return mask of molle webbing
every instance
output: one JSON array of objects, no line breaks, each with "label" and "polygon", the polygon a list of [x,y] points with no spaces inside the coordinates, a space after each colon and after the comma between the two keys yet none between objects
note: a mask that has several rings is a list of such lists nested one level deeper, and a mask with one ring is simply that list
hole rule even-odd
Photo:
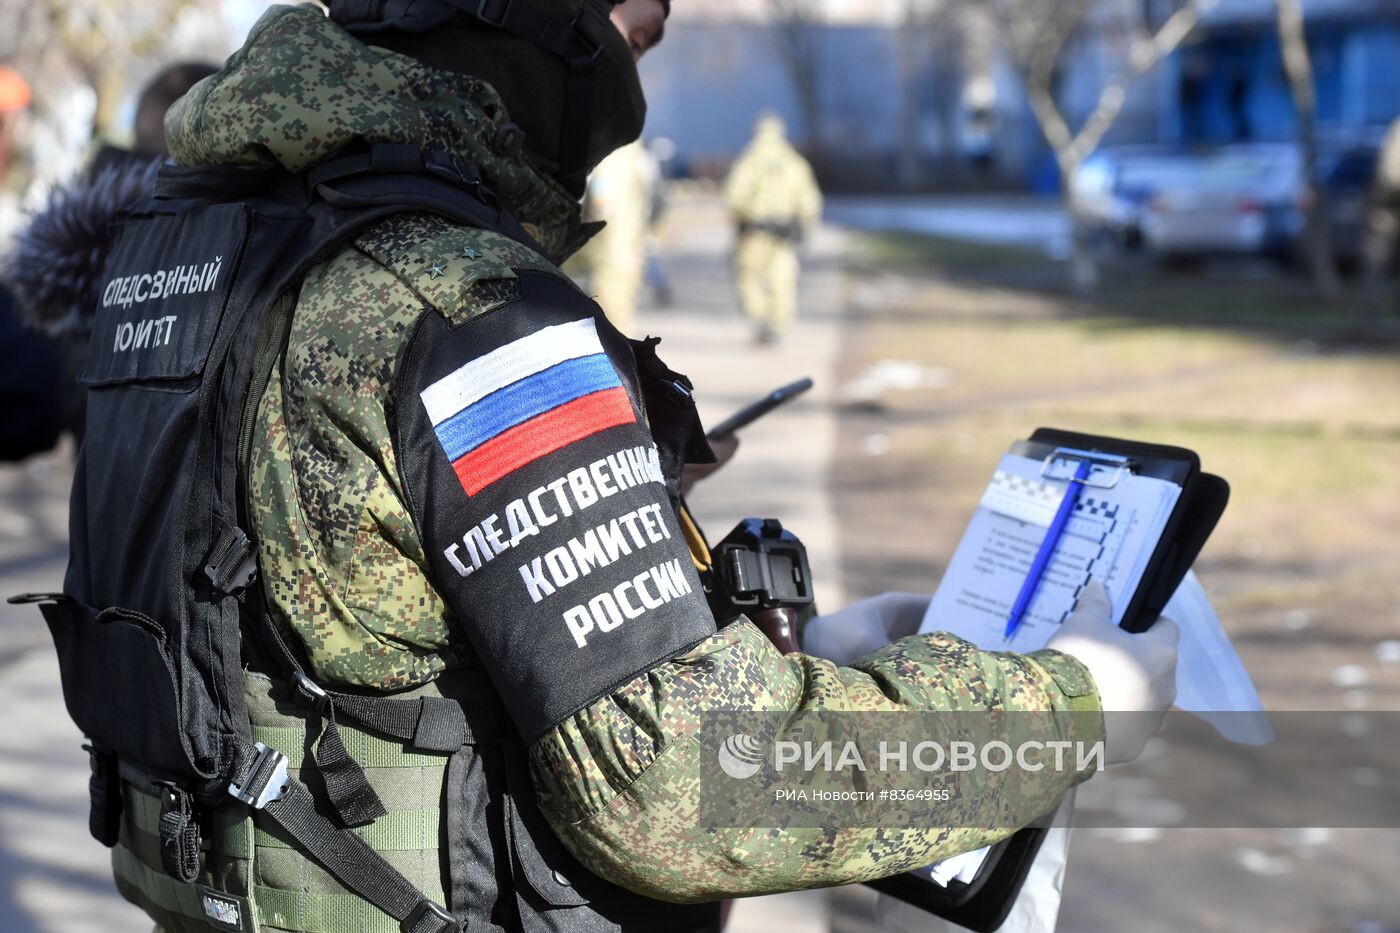
[{"label": "molle webbing", "polygon": [[[223,898],[241,903],[245,930],[277,931],[399,933],[399,923],[349,891],[296,847],[295,843],[265,815],[232,803],[212,813],[201,875],[196,884],[180,884],[162,871],[158,832],[160,797],[125,780],[121,839],[112,859],[122,894],[155,916],[166,933],[223,930],[206,918],[202,887]],[[342,723],[339,727],[351,757],[359,764],[388,811],[371,825],[353,830],[428,898],[444,904],[445,853],[440,852],[446,771],[450,755],[420,752]],[[289,699],[291,691],[255,674],[248,676],[246,697],[254,739],[284,752],[296,777],[314,787],[319,777],[303,764],[318,730],[314,717],[308,724]],[[410,700],[439,693],[430,687],[409,695]]]}]

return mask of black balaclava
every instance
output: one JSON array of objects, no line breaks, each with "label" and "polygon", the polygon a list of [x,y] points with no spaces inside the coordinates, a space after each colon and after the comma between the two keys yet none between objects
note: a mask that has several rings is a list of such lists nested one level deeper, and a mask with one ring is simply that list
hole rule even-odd
[{"label": "black balaclava", "polygon": [[364,42],[415,58],[429,67],[471,75],[490,83],[504,100],[511,119],[525,132],[524,148],[530,158],[576,194],[581,194],[587,175],[606,155],[640,136],[647,108],[629,43],[607,19],[614,0],[384,0],[330,0],[330,16]]}]

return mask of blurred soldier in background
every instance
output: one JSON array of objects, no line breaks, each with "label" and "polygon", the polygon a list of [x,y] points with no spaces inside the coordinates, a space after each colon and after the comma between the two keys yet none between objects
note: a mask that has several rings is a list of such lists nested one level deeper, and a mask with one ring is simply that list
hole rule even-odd
[{"label": "blurred soldier in background", "polygon": [[1400,121],[1395,121],[1383,141],[1372,190],[1367,234],[1364,253],[1367,307],[1370,314],[1397,313],[1397,308],[1392,290],[1397,244],[1400,240]]},{"label": "blurred soldier in background", "polygon": [[[311,5],[271,7],[227,65],[170,110],[165,196],[118,232],[112,339],[94,339],[89,367],[112,377],[92,398],[95,412],[129,415],[92,434],[79,459],[69,577],[48,613],[90,621],[107,605],[141,629],[121,645],[156,674],[158,699],[130,672],[88,663],[73,696],[107,734],[95,756],[92,833],[112,847],[120,891],[171,933],[224,930],[601,933],[717,930],[719,898],[842,884],[900,873],[992,842],[1049,811],[1089,768],[996,776],[911,828],[706,826],[697,778],[714,757],[694,736],[715,711],[832,712],[1061,711],[1040,733],[1062,742],[1107,743],[1108,762],[1137,757],[1151,731],[1109,725],[1101,709],[1165,711],[1176,660],[1170,624],[1133,636],[1114,627],[1106,598],[1090,599],[1045,652],[987,654],[947,634],[914,635],[929,600],[890,594],[811,621],[807,632],[899,641],[846,666],[778,649],[743,615],[711,610],[701,576],[714,560],[679,498],[687,464],[714,464],[688,381],[658,359],[655,341],[627,341],[556,266],[582,238],[579,200],[588,168],[640,134],[646,109],[634,60],[662,39],[666,0],[435,0],[331,0],[329,19]],[[290,291],[271,275],[265,305],[243,297],[283,239],[225,222],[279,195],[295,209],[313,191],[363,211],[331,229]],[[758,227],[811,224],[820,206],[810,171],[778,133],[755,144],[751,180],[736,172],[737,211]],[[451,185],[461,220],[383,199]],[[175,622],[221,613],[230,626],[176,642],[142,605]],[[199,397],[151,399],[173,364],[199,373]],[[197,463],[194,508],[149,476]],[[197,330],[237,299],[250,311],[221,330]],[[111,717],[103,701],[129,695],[147,721]],[[220,423],[191,442],[177,429],[208,409]],[[217,515],[213,550],[185,547]],[[199,675],[233,678],[226,697],[204,691]],[[190,206],[218,184],[232,189],[227,202]],[[101,643],[69,636],[89,662]],[[190,461],[149,456],[155,441]],[[133,474],[159,494],[131,497]],[[225,254],[243,264],[219,278]],[[240,202],[239,184],[266,193]]]},{"label": "blurred soldier in background", "polygon": [[659,308],[670,308],[674,297],[668,274],[662,261],[659,229],[667,207],[667,163],[674,157],[676,149],[674,141],[668,138],[662,137],[650,142],[647,148],[654,167],[655,179],[652,189],[646,241],[645,280],[652,293],[653,300]]},{"label": "blurred soldier in background", "polygon": [[653,214],[654,198],[659,180],[659,169],[653,156],[641,141],[636,141],[616,151],[601,163],[589,178],[585,213],[589,221],[604,221],[607,226],[589,243],[580,259],[588,275],[591,289],[610,320],[624,334],[633,335],[638,297],[646,266],[647,244]]},{"label": "blurred soldier in background", "polygon": [[764,114],[757,123],[755,137],[736,162],[727,182],[725,199],[738,227],[738,240],[735,261],[741,300],[745,311],[757,326],[756,339],[761,345],[773,342],[791,323],[795,315],[799,268],[798,247],[807,229],[819,219],[822,205],[821,194],[810,165],[788,142],[784,122],[776,114]]}]

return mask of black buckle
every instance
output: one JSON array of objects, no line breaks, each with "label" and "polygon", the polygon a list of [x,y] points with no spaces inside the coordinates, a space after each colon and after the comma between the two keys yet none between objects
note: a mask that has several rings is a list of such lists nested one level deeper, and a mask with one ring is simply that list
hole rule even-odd
[{"label": "black buckle", "polygon": [[583,9],[570,23],[575,37],[583,47],[583,55],[570,58],[570,65],[581,64],[595,64],[605,48],[606,30],[611,30],[615,28],[609,19],[600,12],[591,4],[585,4]]},{"label": "black buckle", "polygon": [[312,710],[319,714],[324,715],[331,705],[331,700],[328,693],[301,671],[293,673],[292,682],[299,705]]},{"label": "black buckle", "polygon": [[109,849],[119,841],[121,813],[123,807],[117,758],[113,753],[99,750],[91,744],[86,744],[82,747],[90,756],[89,800],[89,831],[94,838]]},{"label": "black buckle", "polygon": [[477,188],[483,183],[479,172],[474,165],[464,165],[454,156],[449,153],[435,150],[423,153],[423,168],[428,171],[451,182],[471,188]]},{"label": "black buckle", "polygon": [[242,783],[231,781],[228,787],[228,794],[257,810],[263,809],[269,804],[285,797],[290,789],[290,778],[288,772],[288,759],[278,751],[258,741],[255,745],[257,755]]},{"label": "black buckle", "polygon": [[417,926],[430,916],[440,921],[440,925],[431,929],[431,933],[458,933],[463,929],[461,922],[456,919],[443,908],[424,898],[400,924],[401,933],[430,933],[428,930],[419,930]]},{"label": "black buckle", "polygon": [[505,0],[498,18],[494,18],[488,14],[487,9],[494,2],[499,2],[499,0],[480,0],[475,13],[476,18],[490,26],[497,28],[503,28],[506,21],[509,17],[510,11],[513,5],[513,0]]},{"label": "black buckle", "polygon": [[257,549],[245,533],[237,526],[230,526],[223,534],[206,563],[204,571],[218,591],[227,595],[236,595],[249,586],[257,576]]}]

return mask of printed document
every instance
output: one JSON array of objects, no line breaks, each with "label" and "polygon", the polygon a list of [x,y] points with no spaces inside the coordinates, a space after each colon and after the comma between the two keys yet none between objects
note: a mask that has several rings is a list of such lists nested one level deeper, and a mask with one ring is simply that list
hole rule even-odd
[{"label": "printed document", "polygon": [[1070,482],[1042,477],[1043,462],[1008,454],[1001,461],[931,603],[922,631],[947,631],[987,649],[1029,652],[1041,649],[1074,608],[1079,594],[1092,577],[1105,585],[1115,610],[1115,621],[1120,623],[1182,490],[1172,482],[1111,471],[1095,471],[1090,481],[1113,482],[1112,487],[1089,485],[1083,490],[1025,617],[1011,639],[1002,637],[1010,612]]}]

